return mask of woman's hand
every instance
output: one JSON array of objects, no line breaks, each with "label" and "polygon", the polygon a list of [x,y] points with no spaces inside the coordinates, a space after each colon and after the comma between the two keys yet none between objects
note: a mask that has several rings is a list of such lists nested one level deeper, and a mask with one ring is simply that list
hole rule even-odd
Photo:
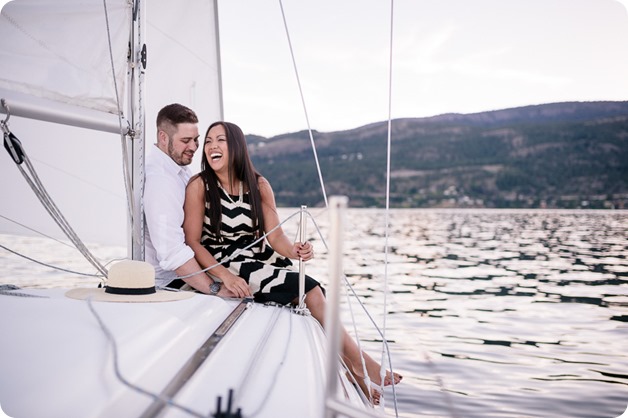
[{"label": "woman's hand", "polygon": [[248,297],[252,296],[248,283],[243,279],[233,274],[229,274],[229,277],[222,277],[223,284],[235,297],[240,298]]},{"label": "woman's hand", "polygon": [[304,261],[308,261],[314,257],[314,250],[312,245],[310,242],[300,243],[298,242],[293,244],[293,250],[297,257],[298,258]]}]

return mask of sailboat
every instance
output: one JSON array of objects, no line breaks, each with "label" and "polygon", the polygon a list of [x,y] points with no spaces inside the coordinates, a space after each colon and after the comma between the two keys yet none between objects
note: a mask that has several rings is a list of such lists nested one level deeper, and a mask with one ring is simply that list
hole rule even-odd
[{"label": "sailboat", "polygon": [[[68,288],[22,289],[4,286],[0,293],[0,336],[0,408],[11,417],[190,417],[266,417],[379,416],[339,362],[334,324],[326,334],[313,317],[282,306],[259,305],[248,300],[225,299],[197,294],[183,300],[145,303],[109,303],[67,298]],[[127,203],[121,206],[128,224],[128,259],[144,260],[142,196],[144,151],[154,134],[150,120],[162,105],[178,101],[189,105],[208,121],[222,119],[217,11],[216,1],[150,2],[123,0],[66,0],[59,2],[16,0],[4,6],[0,22],[0,95],[4,117],[2,124],[7,152],[67,236],[89,258],[90,253],[77,232],[86,226],[72,227],[46,191],[44,184],[32,170],[28,157],[29,140],[21,135],[41,122],[77,126],[81,135],[103,135],[121,144],[122,169]],[[88,214],[88,227],[112,229],[108,214]],[[78,207],[89,197],[69,192]],[[92,264],[106,277],[107,269],[92,257]],[[55,154],[60,157],[70,153],[57,146]],[[100,157],[83,151],[80,158]],[[343,213],[341,198],[336,213]]]}]

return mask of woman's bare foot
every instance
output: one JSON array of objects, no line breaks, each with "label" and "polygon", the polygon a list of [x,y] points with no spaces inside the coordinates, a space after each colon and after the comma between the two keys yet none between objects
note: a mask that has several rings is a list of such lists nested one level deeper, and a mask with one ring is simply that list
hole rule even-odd
[{"label": "woman's bare foot", "polygon": [[400,383],[400,382],[403,378],[403,376],[396,372],[392,373],[391,372],[387,370],[386,375],[384,381],[384,386],[388,386],[393,384],[393,376],[394,378],[394,385],[396,385]]},{"label": "woman's bare foot", "polygon": [[[382,386],[381,383],[380,371],[381,367],[380,364],[370,357],[367,353],[363,353],[366,369],[367,372],[371,380],[374,384],[378,386]],[[388,386],[393,384],[393,378],[395,385],[399,384],[403,377],[398,373],[392,373],[388,369],[384,378],[384,382],[383,386]]]},{"label": "woman's bare foot", "polygon": [[[346,373],[350,381],[355,382],[366,397],[372,405],[376,406],[380,404],[381,395],[380,388],[374,384],[368,378],[368,386],[367,384],[367,380],[361,375],[352,371]],[[350,378],[349,373],[352,373]]]}]

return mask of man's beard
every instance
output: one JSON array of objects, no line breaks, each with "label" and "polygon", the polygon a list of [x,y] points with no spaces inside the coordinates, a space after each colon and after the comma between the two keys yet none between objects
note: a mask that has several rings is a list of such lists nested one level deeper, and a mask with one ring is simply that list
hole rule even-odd
[{"label": "man's beard", "polygon": [[168,154],[178,165],[183,166],[188,165],[191,163],[191,159],[188,161],[187,157],[184,156],[183,153],[177,153],[173,145],[173,140],[170,136],[169,138],[168,145]]}]

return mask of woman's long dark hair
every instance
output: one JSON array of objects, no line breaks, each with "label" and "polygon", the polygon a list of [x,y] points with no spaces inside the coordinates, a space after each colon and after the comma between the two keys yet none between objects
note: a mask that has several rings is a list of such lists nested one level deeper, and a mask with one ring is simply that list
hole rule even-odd
[{"label": "woman's long dark hair", "polygon": [[[257,237],[262,236],[265,230],[261,200],[261,196],[258,185],[259,174],[254,167],[249,155],[245,137],[241,129],[236,125],[229,122],[219,121],[211,124],[205,133],[205,139],[213,127],[220,125],[225,129],[229,154],[228,168],[230,185],[233,184],[233,175],[238,180],[242,181],[249,191],[249,195],[253,225]],[[209,202],[210,214],[210,230],[219,240],[221,228],[221,210],[220,193],[218,187],[218,178],[209,164],[204,148],[204,140],[200,175],[205,184],[205,203]]]}]

